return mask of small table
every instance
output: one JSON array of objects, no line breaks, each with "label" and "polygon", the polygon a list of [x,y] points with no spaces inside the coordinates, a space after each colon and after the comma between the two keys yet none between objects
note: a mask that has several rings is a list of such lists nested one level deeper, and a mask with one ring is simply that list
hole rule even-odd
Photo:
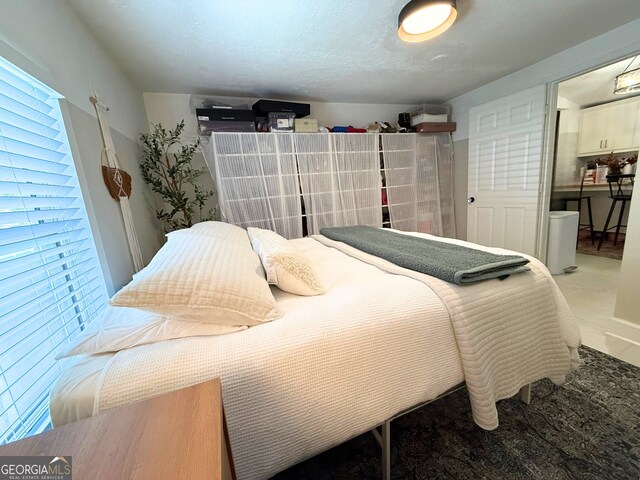
[{"label": "small table", "polygon": [[235,479],[223,412],[220,380],[215,379],[132,404],[115,408],[94,416],[30,437],[0,447],[0,456],[42,455],[47,456],[72,456],[72,477],[77,480],[88,479],[209,479],[222,480]]}]

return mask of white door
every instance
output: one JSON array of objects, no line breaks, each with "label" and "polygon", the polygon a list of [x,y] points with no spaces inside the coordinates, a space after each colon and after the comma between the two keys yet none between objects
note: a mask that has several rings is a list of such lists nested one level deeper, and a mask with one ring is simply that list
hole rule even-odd
[{"label": "white door", "polygon": [[536,251],[539,188],[542,157],[546,98],[546,85],[537,87],[472,108],[470,112],[468,197],[468,240],[482,245],[501,247],[533,255]]}]

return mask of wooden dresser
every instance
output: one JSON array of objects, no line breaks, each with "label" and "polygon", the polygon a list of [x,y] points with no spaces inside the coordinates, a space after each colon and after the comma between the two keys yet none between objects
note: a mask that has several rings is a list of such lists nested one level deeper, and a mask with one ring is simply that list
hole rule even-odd
[{"label": "wooden dresser", "polygon": [[72,456],[72,475],[74,480],[93,479],[207,479],[224,480],[235,479],[223,412],[220,381],[215,379],[136,403],[112,409],[96,416],[82,420],[15,442],[0,446],[0,456],[42,455],[47,456]]}]

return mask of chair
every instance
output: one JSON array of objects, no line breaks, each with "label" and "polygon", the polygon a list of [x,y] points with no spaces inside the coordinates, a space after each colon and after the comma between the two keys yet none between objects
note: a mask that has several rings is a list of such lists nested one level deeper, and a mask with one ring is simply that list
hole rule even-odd
[{"label": "chair", "polygon": [[[609,186],[611,205],[598,245],[597,250],[599,251],[602,245],[604,238],[610,230],[615,228],[615,233],[613,245],[617,244],[620,228],[622,227],[627,228],[622,223],[626,205],[631,199],[635,174],[613,174],[606,177]],[[617,225],[609,226],[610,221],[614,211],[617,202],[621,202]],[[626,192],[623,188],[630,187]],[[628,179],[629,182],[625,184]]]},{"label": "chair", "polygon": [[580,223],[578,230],[578,237],[575,241],[578,243],[581,230],[590,230],[590,235],[591,243],[595,245],[595,237],[593,221],[591,201],[591,195],[583,195],[584,181],[584,176],[583,176],[580,187],[579,194],[578,196],[564,198],[565,210],[568,210],[567,206],[568,202],[577,202],[577,209],[580,219],[582,207],[582,201],[586,200],[587,205],[589,224],[584,224]]}]

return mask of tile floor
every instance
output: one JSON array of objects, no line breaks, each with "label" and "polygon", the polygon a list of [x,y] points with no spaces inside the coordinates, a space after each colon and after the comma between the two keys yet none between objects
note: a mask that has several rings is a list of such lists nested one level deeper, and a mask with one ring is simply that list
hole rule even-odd
[{"label": "tile floor", "polygon": [[617,291],[621,261],[609,258],[578,253],[576,257],[577,270],[572,273],[553,276],[568,302],[579,323],[583,344],[640,367],[640,345],[632,345],[615,337],[605,336],[605,332],[610,330],[610,319],[613,315]]}]

